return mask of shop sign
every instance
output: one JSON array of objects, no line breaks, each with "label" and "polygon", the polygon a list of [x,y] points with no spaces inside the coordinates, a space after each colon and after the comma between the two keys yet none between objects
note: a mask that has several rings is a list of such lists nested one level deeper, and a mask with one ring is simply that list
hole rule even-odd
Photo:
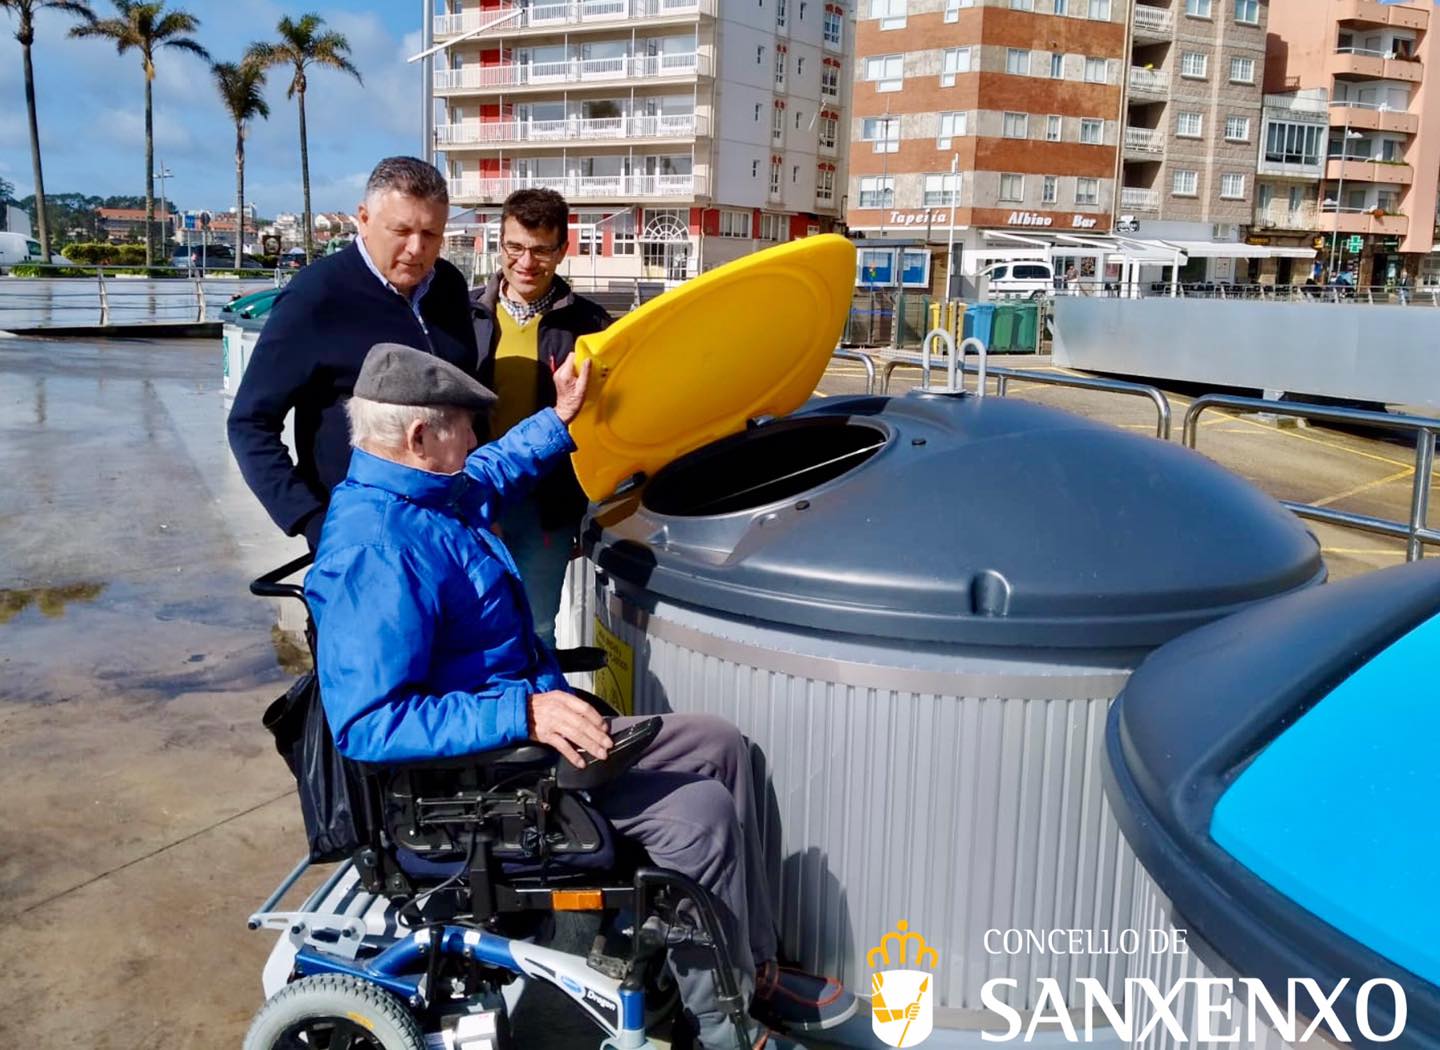
[{"label": "shop sign", "polygon": [[[1007,225],[1029,227],[1050,227],[1055,223],[1052,216],[1023,211],[1011,212],[1007,220]],[[1080,229],[1091,229],[1097,225],[1097,219],[1081,214],[1076,214],[1072,217],[1071,228]]]},{"label": "shop sign", "polygon": [[904,226],[942,224],[948,222],[949,212],[945,208],[935,210],[901,211],[891,211],[889,220],[892,224]]}]

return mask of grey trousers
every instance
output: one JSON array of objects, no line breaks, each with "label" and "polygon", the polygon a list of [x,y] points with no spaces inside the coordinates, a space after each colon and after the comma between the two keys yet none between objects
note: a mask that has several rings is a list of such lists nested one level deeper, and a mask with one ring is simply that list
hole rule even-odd
[{"label": "grey trousers", "polygon": [[[736,966],[745,1002],[753,991],[756,965],[774,959],[777,945],[773,914],[764,875],[749,747],[736,727],[719,717],[696,714],[662,715],[662,728],[647,753],[623,777],[595,793],[594,802],[619,832],[641,843],[657,866],[673,869],[694,879],[711,893]],[[709,952],[683,946],[670,954],[683,1005],[697,1020],[701,1045],[708,1050],[735,1050],[734,1030],[719,1008]],[[611,720],[616,732],[639,719],[622,717]]]}]

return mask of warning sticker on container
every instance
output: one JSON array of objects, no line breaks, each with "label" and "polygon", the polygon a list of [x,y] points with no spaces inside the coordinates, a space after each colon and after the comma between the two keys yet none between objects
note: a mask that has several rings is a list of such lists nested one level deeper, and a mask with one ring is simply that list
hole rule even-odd
[{"label": "warning sticker on container", "polygon": [[633,647],[612,632],[596,617],[594,625],[595,644],[604,650],[607,656],[607,665],[594,673],[594,692],[624,715],[633,715]]}]

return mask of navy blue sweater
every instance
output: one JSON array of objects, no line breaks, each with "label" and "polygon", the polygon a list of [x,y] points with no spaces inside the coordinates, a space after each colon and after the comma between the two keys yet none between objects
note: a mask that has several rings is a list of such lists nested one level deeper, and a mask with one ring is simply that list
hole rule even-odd
[{"label": "navy blue sweater", "polygon": [[[474,375],[478,364],[466,282],[458,270],[443,260],[437,261],[434,279],[420,303],[423,327],[403,297],[381,283],[353,245],[300,271],[276,300],[244,373],[228,421],[229,443],[246,481],[277,525],[293,536],[318,521],[328,503],[330,490],[345,478],[351,453],[344,401],[350,397],[367,351],[378,342],[394,342],[428,350]],[[295,409],[294,437],[299,463],[293,462],[281,437],[286,414]]]}]

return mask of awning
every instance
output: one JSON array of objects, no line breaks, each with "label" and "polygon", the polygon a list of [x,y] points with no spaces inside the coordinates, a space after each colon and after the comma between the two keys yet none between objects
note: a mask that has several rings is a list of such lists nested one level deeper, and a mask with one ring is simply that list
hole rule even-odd
[{"label": "awning", "polygon": [[1148,241],[1140,243],[1179,250],[1189,258],[1286,258],[1313,259],[1316,253],[1313,248],[1254,245],[1238,242],[1184,241]]}]

